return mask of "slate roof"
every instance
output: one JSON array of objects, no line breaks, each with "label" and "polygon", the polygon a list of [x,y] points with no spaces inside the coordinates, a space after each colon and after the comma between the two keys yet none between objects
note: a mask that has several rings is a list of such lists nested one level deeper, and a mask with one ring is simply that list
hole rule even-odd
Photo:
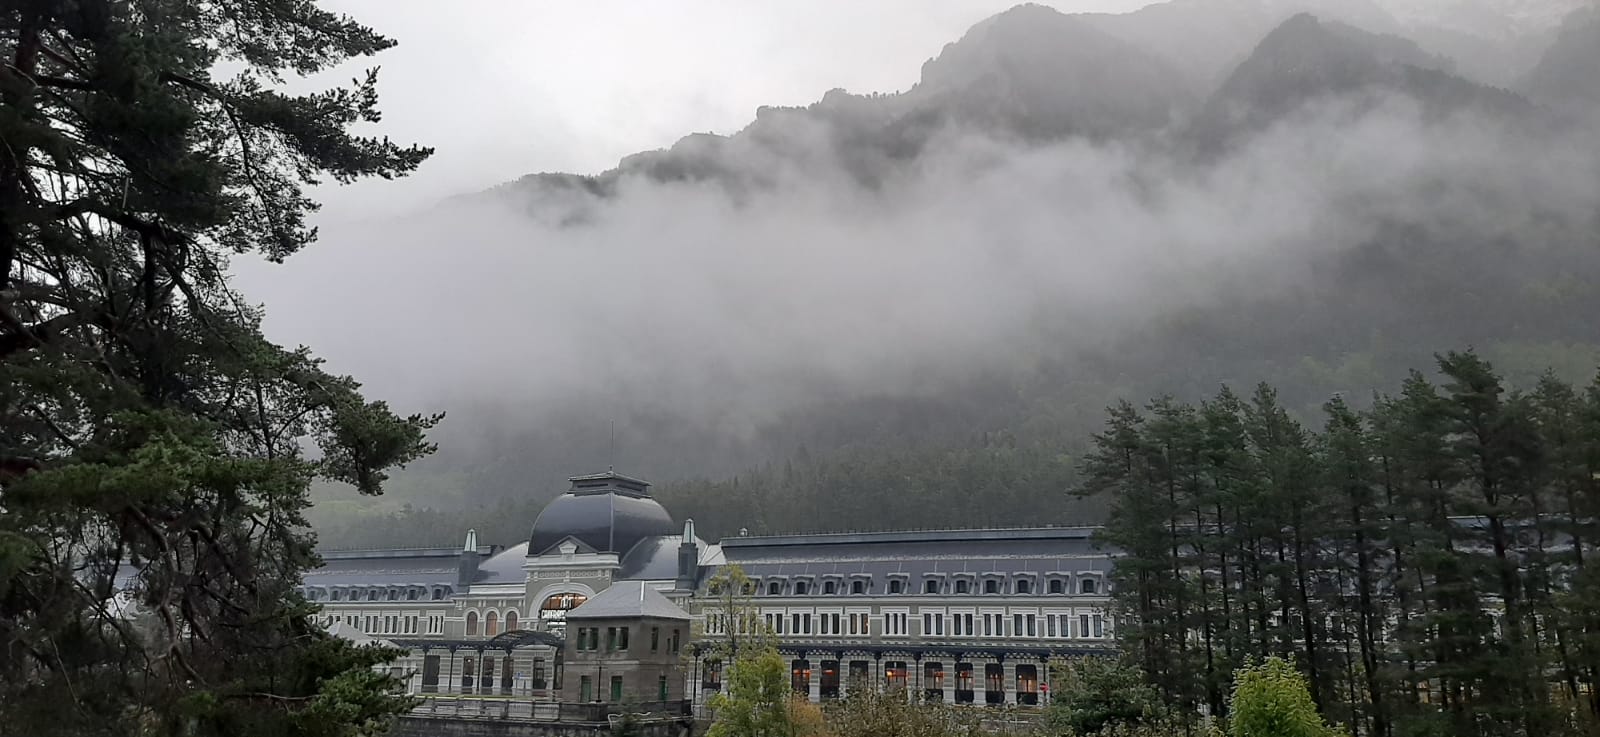
[{"label": "slate roof", "polygon": [[581,619],[629,618],[644,617],[680,620],[690,620],[691,616],[643,581],[619,581],[591,597],[581,605],[567,612],[566,620]]},{"label": "slate roof", "polygon": [[[638,542],[621,560],[617,578],[632,580],[674,580],[677,575],[677,562],[678,550],[683,540],[682,534],[649,537]],[[696,536],[698,551],[704,551],[707,547],[707,543]]]},{"label": "slate roof", "polygon": [[832,534],[725,538],[720,546],[728,564],[738,564],[752,579],[770,576],[869,576],[873,593],[883,592],[888,575],[899,574],[915,582],[930,574],[982,574],[1110,572],[1113,560],[1092,538],[1089,528],[1031,528],[1012,530],[971,530]]}]

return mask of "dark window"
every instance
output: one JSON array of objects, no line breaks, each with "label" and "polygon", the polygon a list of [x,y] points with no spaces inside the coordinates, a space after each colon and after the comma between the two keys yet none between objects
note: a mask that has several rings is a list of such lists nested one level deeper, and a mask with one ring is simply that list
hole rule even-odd
[{"label": "dark window", "polygon": [[398,599],[398,591],[394,589],[390,589],[387,593],[387,600],[393,601]]},{"label": "dark window", "polygon": [[368,591],[368,595],[367,597],[368,601],[378,601],[378,592],[375,588]]},{"label": "dark window", "polygon": [[650,648],[651,652],[657,652],[659,648],[659,639],[660,631],[659,627],[651,627]]},{"label": "dark window", "polygon": [[1097,581],[1092,578],[1083,578],[1080,583],[1080,592],[1084,594],[1093,594],[1097,593]]},{"label": "dark window", "polygon": [[801,580],[803,581],[796,581],[794,585],[794,595],[806,595],[808,592],[808,582]]},{"label": "dark window", "polygon": [[894,594],[898,594],[903,593],[904,585],[904,581],[898,579],[894,579],[889,581],[889,593]]},{"label": "dark window", "polygon": [[768,594],[775,596],[781,594],[781,582],[774,581],[769,583],[768,588]]},{"label": "dark window", "polygon": [[852,582],[851,594],[865,594],[866,582],[861,580],[856,580]]},{"label": "dark window", "polygon": [[1027,579],[1020,579],[1015,582],[1015,591],[1019,594],[1027,594],[1031,593],[1031,581]]},{"label": "dark window", "polygon": [[964,580],[957,580],[955,586],[955,590],[957,594],[967,594],[970,590],[970,585],[968,581]]},{"label": "dark window", "polygon": [[939,594],[939,581],[931,579],[926,581],[925,580],[924,591],[925,594]]},{"label": "dark window", "polygon": [[660,676],[658,679],[658,699],[663,702],[668,700],[668,680],[667,676]]},{"label": "dark window", "polygon": [[333,590],[331,597],[333,601],[340,601],[342,598],[342,590],[337,590]]},{"label": "dark window", "polygon": [[999,594],[999,582],[991,579],[984,581],[984,594]]},{"label": "dark window", "polygon": [[833,581],[826,581],[824,584],[824,594],[831,595],[837,593],[837,584]]},{"label": "dark window", "polygon": [[673,629],[670,640],[670,651],[675,654],[680,652],[681,645],[680,632],[678,629]]},{"label": "dark window", "polygon": [[1052,579],[1049,583],[1049,593],[1054,594],[1064,594],[1064,582],[1060,579]]},{"label": "dark window", "polygon": [[418,591],[413,588],[407,590],[407,600],[416,600],[418,597]]}]

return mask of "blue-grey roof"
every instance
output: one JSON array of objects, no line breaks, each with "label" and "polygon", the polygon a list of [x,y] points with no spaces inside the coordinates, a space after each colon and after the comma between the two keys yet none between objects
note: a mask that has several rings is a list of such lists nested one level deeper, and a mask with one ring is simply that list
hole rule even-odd
[{"label": "blue-grey roof", "polygon": [[[671,580],[677,577],[677,558],[679,547],[683,540],[683,535],[662,535],[643,539],[638,543],[622,558],[617,578],[622,579],[657,580]],[[706,549],[707,543],[697,538],[698,552]]]},{"label": "blue-grey roof", "polygon": [[457,580],[460,551],[450,550],[447,555],[436,551],[415,551],[393,550],[389,551],[342,551],[339,555],[324,554],[324,566],[305,572],[304,583],[310,586],[320,586],[447,585],[454,585]]},{"label": "blue-grey roof", "polygon": [[690,620],[692,616],[642,581],[620,581],[590,597],[581,605],[566,613],[566,620],[641,617],[681,620]]},{"label": "blue-grey roof", "polygon": [[527,542],[503,550],[480,564],[474,584],[523,584],[526,580],[526,575],[522,567],[527,555]]},{"label": "blue-grey roof", "polygon": [[870,576],[874,591],[881,591],[889,574],[900,574],[915,580],[930,574],[1046,573],[1109,572],[1113,563],[1105,550],[1092,540],[1089,528],[1032,528],[1013,530],[965,530],[740,537],[724,539],[720,546],[728,564],[737,564],[751,577],[812,575]]},{"label": "blue-grey roof", "polygon": [[542,554],[570,535],[599,551],[625,554],[645,538],[672,534],[676,529],[671,517],[659,503],[648,496],[606,491],[598,493],[569,491],[558,497],[546,506],[534,523],[527,550],[534,555]]}]

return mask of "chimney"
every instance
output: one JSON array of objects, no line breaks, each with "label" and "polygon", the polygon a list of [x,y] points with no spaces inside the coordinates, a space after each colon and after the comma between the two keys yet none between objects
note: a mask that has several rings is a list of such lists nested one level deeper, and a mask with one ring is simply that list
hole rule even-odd
[{"label": "chimney", "polygon": [[683,534],[683,539],[679,547],[677,577],[675,587],[679,590],[693,590],[696,586],[698,575],[698,550],[695,536],[693,519],[688,519],[685,523]]},{"label": "chimney", "polygon": [[475,529],[469,529],[467,533],[463,548],[459,556],[457,588],[458,592],[464,592],[468,589],[475,578],[480,560],[477,537]]}]

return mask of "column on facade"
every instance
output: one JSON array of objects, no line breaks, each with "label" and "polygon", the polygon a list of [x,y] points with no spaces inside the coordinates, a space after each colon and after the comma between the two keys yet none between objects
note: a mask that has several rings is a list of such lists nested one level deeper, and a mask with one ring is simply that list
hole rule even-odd
[{"label": "column on facade", "polygon": [[958,657],[953,657],[950,661],[942,663],[943,674],[941,684],[943,702],[948,705],[954,705],[955,699]]},{"label": "column on facade", "polygon": [[822,674],[821,661],[819,656],[814,653],[807,660],[809,672],[808,679],[808,697],[811,702],[816,703],[821,703],[821,680]]},{"label": "column on facade", "polygon": [[1014,705],[1017,703],[1016,662],[1009,658],[1001,662],[1002,668],[1003,687],[1005,695],[1005,699],[1004,703],[1008,705]]}]

